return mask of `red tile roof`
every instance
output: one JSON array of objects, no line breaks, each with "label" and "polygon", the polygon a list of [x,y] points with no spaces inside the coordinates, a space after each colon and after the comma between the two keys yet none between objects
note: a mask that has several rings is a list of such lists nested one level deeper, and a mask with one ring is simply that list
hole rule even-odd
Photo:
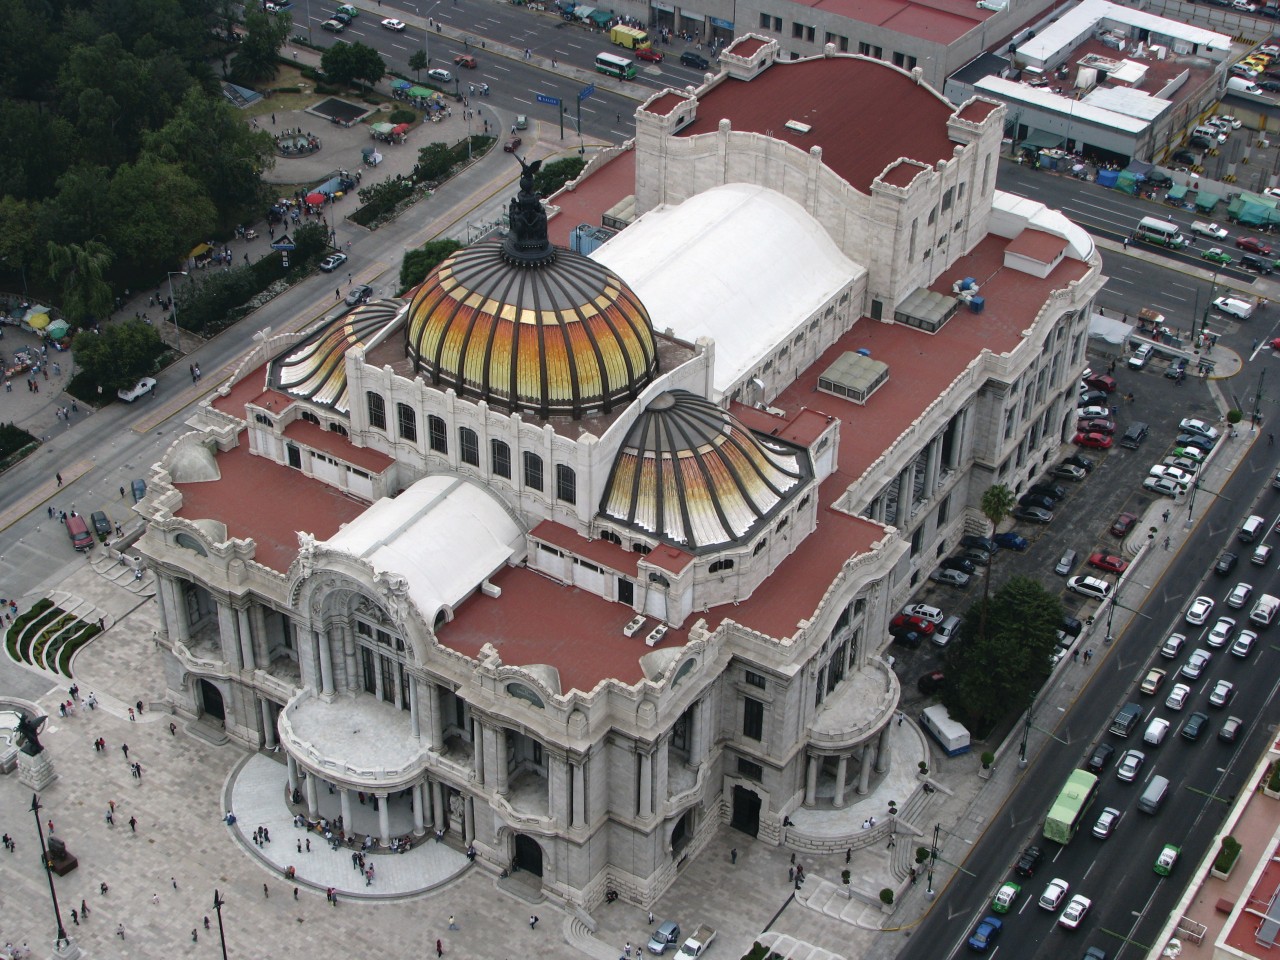
[{"label": "red tile roof", "polygon": [[885,183],[902,188],[906,188],[919,176],[930,168],[915,161],[904,160],[898,162],[879,178]]},{"label": "red tile roof", "polygon": [[252,538],[257,545],[255,561],[283,574],[298,553],[297,531],[306,531],[323,541],[334,535],[342,525],[361,515],[369,507],[332,487],[265,458],[249,453],[246,432],[241,433],[237,447],[216,456],[221,478],[214,481],[174,484],[183,497],[183,505],[174,515],[188,520],[213,519],[226,525],[229,538]]},{"label": "red tile roof", "polygon": [[382,473],[396,463],[394,459],[371,448],[354,446],[348,439],[337,433],[326,430],[308,421],[296,420],[285,427],[283,433],[286,438],[294,440],[312,449],[328,454],[336,459],[376,474]]},{"label": "red tile roof", "polygon": [[646,112],[658,116],[666,116],[683,104],[688,102],[688,97],[669,90],[641,108]]},{"label": "red tile roof", "polygon": [[620,200],[635,192],[635,150],[627,150],[605,164],[574,191],[562,191],[555,196],[552,202],[561,209],[548,223],[548,236],[555,245],[566,248],[570,246],[572,230],[584,223],[600,227],[603,214]]},{"label": "red tile roof", "polygon": [[554,521],[542,520],[530,532],[530,537],[589,560],[617,573],[621,573],[633,578],[637,576],[638,564],[643,555],[605,540],[589,540],[570,528]]},{"label": "red tile roof", "polygon": [[247,373],[233,385],[226,396],[215,395],[211,401],[211,405],[218,410],[246,421],[250,419],[244,407],[250,403],[269,408],[278,413],[282,412],[293,400],[286,395],[266,388],[266,364]]},{"label": "red tile roof", "polygon": [[808,4],[816,10],[861,22],[875,25],[910,36],[946,45],[961,37],[991,17],[993,12],[978,7],[970,0],[815,0]]},{"label": "red tile roof", "polygon": [[1064,238],[1040,230],[1028,228],[1008,244],[1007,251],[1044,264],[1052,264],[1063,254],[1067,246],[1067,242]]},{"label": "red tile roof", "polygon": [[998,108],[999,104],[990,101],[974,99],[965,104],[958,113],[958,117],[963,120],[975,123],[979,123],[985,120],[992,112]]},{"label": "red tile roof", "polygon": [[755,55],[768,41],[756,36],[744,36],[732,42],[724,51],[748,59]]},{"label": "red tile roof", "polygon": [[[734,130],[762,133],[806,151],[816,145],[823,147],[823,162],[857,189],[869,193],[871,181],[902,156],[931,166],[952,156],[955,146],[946,127],[954,107],[929,88],[882,62],[846,56],[777,63],[748,81],[727,78],[705,93],[700,102],[697,119],[676,135],[692,136],[714,132],[722,118],[730,119]],[[794,132],[784,125],[793,120],[812,126],[809,133]]]}]

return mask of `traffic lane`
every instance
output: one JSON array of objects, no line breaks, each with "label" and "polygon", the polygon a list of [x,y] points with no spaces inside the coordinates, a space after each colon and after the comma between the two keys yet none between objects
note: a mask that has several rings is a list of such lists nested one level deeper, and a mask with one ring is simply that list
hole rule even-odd
[{"label": "traffic lane", "polygon": [[[1155,650],[1174,618],[1150,623],[1137,618],[1106,662],[1111,669],[1099,670],[1055,730],[1055,735],[1067,741],[1067,749],[1042,750],[999,814],[999,830],[985,830],[962,864],[976,875],[974,881],[952,882],[944,894],[946,909],[933,909],[922,923],[921,934],[910,942],[902,956],[929,960],[934,955],[928,945],[949,941],[976,922],[990,903],[985,894],[1008,876],[1021,848],[1028,842],[1039,842],[1043,816],[1071,769],[1078,765],[1091,745],[1103,737],[1117,706],[1125,701],[1147,651]],[[1239,526],[1232,522],[1242,503],[1264,492],[1249,470],[1238,470],[1227,484],[1227,493],[1235,495],[1235,505],[1227,498],[1214,502],[1193,541],[1208,540],[1199,551],[1184,548],[1175,558],[1162,581],[1198,583],[1208,569],[1204,558],[1215,554]],[[1126,929],[1130,926],[1152,937],[1177,900],[1182,885],[1162,885],[1153,896],[1123,896],[1114,906],[1116,923],[1106,929]],[[1268,743],[1267,731],[1272,715],[1280,715],[1280,706],[1269,693],[1265,708],[1233,757],[1233,765],[1246,771]],[[1226,809],[1217,804],[1190,815],[1187,825],[1204,820],[1203,830],[1183,844],[1188,862],[1198,861]],[[1124,864],[1126,847],[1119,834],[1106,844],[1100,856],[1117,871]],[[1079,839],[1061,850],[1053,862],[1073,871],[1071,851],[1080,849]],[[1160,816],[1172,824],[1181,805],[1172,799]],[[1220,759],[1207,751],[1197,754],[1215,773]],[[1218,790],[1239,790],[1237,785],[1220,779]],[[1053,874],[1044,868],[1034,883],[1046,882]],[[1095,735],[1081,739],[1071,731],[1086,730]],[[1006,949],[1020,936],[1016,932],[1004,940]],[[1249,676],[1265,680],[1265,671],[1254,671]],[[1270,569],[1269,585],[1277,581],[1276,569]],[[1261,458],[1256,446],[1246,460]],[[1239,493],[1249,482],[1254,484],[1250,493]],[[1037,955],[1033,944],[1028,944],[1028,956]],[[1173,832],[1184,831],[1181,823],[1174,823]],[[1055,957],[1052,947],[1043,955]],[[1125,659],[1129,669],[1119,669]]]}]

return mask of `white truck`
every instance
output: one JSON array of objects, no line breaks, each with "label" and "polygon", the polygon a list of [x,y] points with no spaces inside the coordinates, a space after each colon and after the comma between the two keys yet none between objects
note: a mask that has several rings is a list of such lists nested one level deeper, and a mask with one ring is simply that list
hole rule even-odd
[{"label": "white truck", "polygon": [[1261,627],[1268,627],[1273,623],[1280,608],[1280,599],[1273,596],[1264,594],[1256,603],[1250,613],[1249,618],[1252,623]]},{"label": "white truck", "polygon": [[684,943],[676,955],[676,960],[692,960],[702,955],[702,954],[716,937],[717,931],[704,924],[699,926],[697,930]]},{"label": "white truck", "polygon": [[1241,320],[1246,320],[1251,317],[1255,309],[1255,304],[1238,298],[1230,297],[1218,297],[1213,302],[1213,306],[1218,312],[1233,316]]},{"label": "white truck", "polygon": [[1201,221],[1194,221],[1190,228],[1191,232],[1203,236],[1218,240],[1222,240],[1228,238],[1228,231],[1216,223],[1208,223]]}]

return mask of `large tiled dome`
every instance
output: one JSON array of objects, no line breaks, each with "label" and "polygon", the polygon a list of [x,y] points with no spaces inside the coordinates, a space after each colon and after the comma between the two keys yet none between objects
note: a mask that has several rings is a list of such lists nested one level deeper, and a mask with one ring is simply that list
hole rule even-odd
[{"label": "large tiled dome", "polygon": [[805,451],[752,432],[725,410],[691,392],[676,389],[656,397],[633,424],[615,460],[601,504],[600,515],[694,553],[744,541],[807,485],[813,471]]},{"label": "large tiled dome", "polygon": [[634,293],[611,271],[587,257],[552,246],[547,239],[545,213],[532,190],[531,164],[521,182],[521,194],[511,205],[511,233],[506,240],[487,242],[463,249],[440,265],[413,294],[406,327],[408,354],[419,373],[433,385],[512,411],[525,411],[540,416],[585,416],[634,399],[657,373],[657,354],[648,313]]}]

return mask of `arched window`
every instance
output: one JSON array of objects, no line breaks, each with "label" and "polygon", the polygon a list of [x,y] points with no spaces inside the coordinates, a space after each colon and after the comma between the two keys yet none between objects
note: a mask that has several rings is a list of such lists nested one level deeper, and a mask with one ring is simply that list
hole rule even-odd
[{"label": "arched window", "polygon": [[475,431],[467,427],[459,427],[459,438],[460,456],[463,463],[479,467],[479,453],[478,436]]},{"label": "arched window", "polygon": [[319,417],[313,412],[309,410],[302,410],[299,414],[300,419],[318,426],[320,425]]},{"label": "arched window", "polygon": [[767,539],[762,539],[756,546],[753,551],[753,556],[758,554],[764,550],[767,546]]},{"label": "arched window", "polygon": [[606,542],[621,546],[621,539],[618,534],[610,530],[604,530],[599,533],[599,538]]},{"label": "arched window", "polygon": [[509,445],[504,441],[493,439],[490,444],[491,450],[491,469],[493,474],[507,479],[511,479],[511,462]]},{"label": "arched window", "polygon": [[572,504],[576,503],[576,474],[574,470],[562,464],[556,464],[556,496],[558,500]]},{"label": "arched window", "polygon": [[543,491],[543,460],[535,454],[526,451],[523,455],[524,486],[540,491]]},{"label": "arched window", "polygon": [[428,419],[429,445],[431,450],[444,454],[448,453],[447,432],[444,420],[437,416],[430,415]]},{"label": "arched window", "polygon": [[398,434],[401,439],[414,443],[417,441],[416,413],[410,405],[402,403],[397,403],[397,412]]},{"label": "arched window", "polygon": [[367,414],[369,425],[375,429],[386,430],[386,415],[384,398],[378,393],[371,391],[366,391],[366,398]]},{"label": "arched window", "polygon": [[349,436],[348,430],[342,425],[336,422],[332,422],[328,424],[329,431],[345,437]]},{"label": "arched window", "polygon": [[670,580],[665,576],[656,572],[651,572],[649,575],[649,581],[663,587],[670,587]]},{"label": "arched window", "polygon": [[723,559],[712,562],[709,568],[709,573],[717,573],[734,569],[734,560],[730,559]]},{"label": "arched window", "polygon": [[651,550],[650,546],[642,542],[633,542],[632,547],[632,551],[646,556]]}]

